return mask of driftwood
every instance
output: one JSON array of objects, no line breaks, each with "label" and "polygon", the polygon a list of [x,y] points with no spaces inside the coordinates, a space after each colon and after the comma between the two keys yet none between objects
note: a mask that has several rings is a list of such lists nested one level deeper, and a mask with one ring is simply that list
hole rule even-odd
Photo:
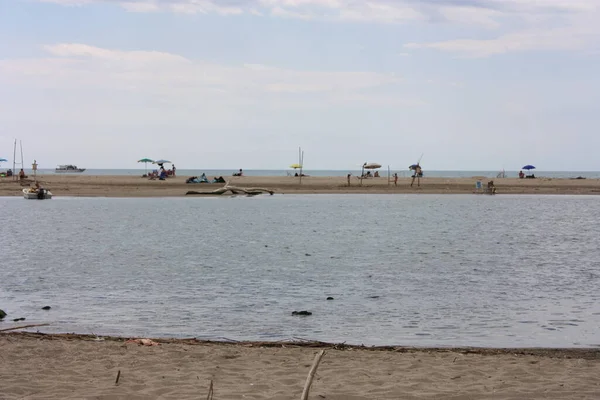
[{"label": "driftwood", "polygon": [[[344,351],[363,351],[435,354],[449,353],[456,354],[475,354],[483,356],[509,355],[514,356],[531,356],[566,359],[577,359],[600,360],[600,348],[491,348],[469,347],[412,347],[392,345],[384,346],[376,346],[354,345],[342,343],[332,343],[306,339],[302,339],[279,341],[242,341],[202,340],[195,338],[152,338],[153,341],[166,344],[236,347],[265,348],[311,348]],[[56,333],[50,333],[21,331],[19,332],[5,332],[2,337],[8,336],[15,338],[29,338],[37,340],[68,340],[97,341],[98,336],[94,334]],[[122,343],[130,339],[129,337],[107,336],[100,337],[106,341]]]},{"label": "driftwood", "polygon": [[0,329],[0,332],[3,332],[15,330],[29,328],[33,327],[46,326],[51,325],[47,323],[43,323],[45,324],[34,324],[11,327],[11,328]]},{"label": "driftwood", "polygon": [[213,380],[211,380],[210,383],[209,389],[207,397],[207,400],[213,400],[214,392],[213,384]]},{"label": "driftwood", "polygon": [[302,393],[301,400],[307,400],[314,376],[321,360],[325,353],[325,350],[321,350],[316,356],[312,366],[307,377],[307,379]]},{"label": "driftwood", "polygon": [[228,181],[224,186],[215,190],[209,191],[197,192],[199,191],[187,191],[186,195],[214,196],[217,196],[225,194],[229,192],[233,195],[238,195],[243,194],[247,196],[253,196],[267,193],[273,195],[275,192],[269,189],[259,188],[242,188],[234,186],[230,186]]}]

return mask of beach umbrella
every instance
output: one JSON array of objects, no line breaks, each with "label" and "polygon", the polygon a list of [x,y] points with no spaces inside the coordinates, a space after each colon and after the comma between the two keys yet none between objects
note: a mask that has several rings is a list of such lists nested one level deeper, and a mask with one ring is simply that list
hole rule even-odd
[{"label": "beach umbrella", "polygon": [[527,170],[537,169],[536,168],[536,167],[532,165],[526,165],[522,167],[522,169]]},{"label": "beach umbrella", "polygon": [[378,169],[382,167],[380,164],[376,163],[365,163],[363,166],[364,169]]},{"label": "beach umbrella", "polygon": [[151,163],[155,161],[153,160],[148,158],[144,158],[137,161],[138,163],[142,163],[142,161],[145,165],[145,171],[147,174],[147,163]]},{"label": "beach umbrella", "polygon": [[409,166],[409,170],[416,170],[417,166],[418,167],[420,166],[417,164],[413,164]]},{"label": "beach umbrella", "polygon": [[297,163],[290,165],[290,168],[294,169],[298,169],[302,168],[302,165],[298,163]]},{"label": "beach umbrella", "polygon": [[165,163],[172,163],[172,162],[168,160],[160,159],[161,160],[157,160],[152,163],[156,164],[161,165]]},{"label": "beach umbrella", "polygon": [[0,163],[5,162],[9,161],[8,160],[3,158],[0,158]]}]

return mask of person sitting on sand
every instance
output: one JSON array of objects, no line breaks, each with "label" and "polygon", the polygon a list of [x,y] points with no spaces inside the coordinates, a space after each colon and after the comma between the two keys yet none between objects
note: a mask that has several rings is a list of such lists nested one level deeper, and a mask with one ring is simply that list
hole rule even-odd
[{"label": "person sitting on sand", "polygon": [[243,170],[241,169],[239,169],[239,172],[235,173],[234,172],[232,176],[236,176],[240,177],[243,176]]},{"label": "person sitting on sand", "polygon": [[520,171],[519,172],[519,179],[521,179],[525,178],[525,175],[522,170]]},{"label": "person sitting on sand", "polygon": [[496,192],[496,188],[493,180],[492,180],[488,182],[487,187],[487,191],[492,194],[495,194]]},{"label": "person sitting on sand", "polygon": [[374,177],[380,177],[379,173],[380,172],[376,171],[375,170]]},{"label": "person sitting on sand", "polygon": [[19,176],[19,180],[21,180],[21,181],[26,178],[26,177],[25,173],[23,169],[20,169]]}]

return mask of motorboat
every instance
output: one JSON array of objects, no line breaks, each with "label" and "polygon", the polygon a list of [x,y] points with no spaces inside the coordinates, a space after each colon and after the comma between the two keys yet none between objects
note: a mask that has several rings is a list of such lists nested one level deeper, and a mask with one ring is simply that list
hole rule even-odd
[{"label": "motorboat", "polygon": [[79,168],[75,165],[59,165],[55,170],[56,173],[81,173],[85,171],[87,169],[83,168]]},{"label": "motorboat", "polygon": [[37,189],[35,188],[31,188],[27,189],[23,189],[23,194],[25,199],[33,199],[37,200],[52,199],[52,194],[49,190],[42,188]]}]

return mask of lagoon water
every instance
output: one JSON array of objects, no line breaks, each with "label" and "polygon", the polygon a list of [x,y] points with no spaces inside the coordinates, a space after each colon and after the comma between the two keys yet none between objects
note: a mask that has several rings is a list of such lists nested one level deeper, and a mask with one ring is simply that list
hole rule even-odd
[{"label": "lagoon water", "polygon": [[[29,323],[52,322],[42,331],[244,340],[287,340],[298,338],[371,345],[526,347],[600,346],[597,328],[600,324],[600,224],[600,197],[581,196],[367,195],[278,195],[252,198],[56,198],[50,201],[26,201],[21,198],[0,198],[3,215],[0,230],[0,306],[11,318],[26,317]],[[312,317],[291,316],[293,310],[310,310]],[[45,305],[53,306],[49,312],[40,310]]]}]

